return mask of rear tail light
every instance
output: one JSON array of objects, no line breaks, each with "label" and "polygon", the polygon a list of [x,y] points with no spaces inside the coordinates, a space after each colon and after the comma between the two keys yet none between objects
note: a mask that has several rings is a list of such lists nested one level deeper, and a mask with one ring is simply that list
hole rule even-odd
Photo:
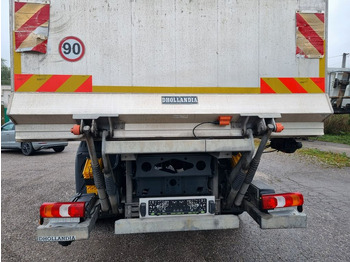
[{"label": "rear tail light", "polygon": [[41,205],[40,210],[40,216],[43,218],[59,218],[80,217],[84,217],[85,215],[85,202],[55,202],[53,203],[45,203]]},{"label": "rear tail light", "polygon": [[293,193],[276,194],[270,195],[262,195],[261,200],[262,198],[262,209],[267,210],[277,208],[289,207],[294,206],[302,206],[304,202],[303,196],[300,192],[295,192]]}]

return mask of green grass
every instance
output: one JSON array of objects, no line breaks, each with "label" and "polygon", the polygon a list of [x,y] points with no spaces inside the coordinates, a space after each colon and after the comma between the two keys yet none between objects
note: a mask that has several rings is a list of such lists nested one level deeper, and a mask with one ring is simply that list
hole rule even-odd
[{"label": "green grass", "polygon": [[350,114],[334,114],[336,115],[332,115],[326,119],[324,125],[325,123],[324,129],[325,135],[317,138],[312,138],[309,140],[317,140],[321,141],[337,143],[350,145]]},{"label": "green grass", "polygon": [[341,168],[344,167],[350,167],[350,159],[345,153],[341,154],[321,151],[317,149],[301,149],[297,150],[298,154],[309,156],[324,164],[329,166]]},{"label": "green grass", "polygon": [[336,135],[327,134],[318,138],[317,140],[321,141],[337,143],[350,145],[350,133],[346,134]]}]

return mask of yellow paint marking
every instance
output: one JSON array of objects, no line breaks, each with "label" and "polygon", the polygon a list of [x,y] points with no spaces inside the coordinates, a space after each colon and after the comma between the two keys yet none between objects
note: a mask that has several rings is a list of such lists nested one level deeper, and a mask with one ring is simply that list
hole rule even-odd
[{"label": "yellow paint marking", "polygon": [[163,87],[141,86],[93,86],[93,92],[116,93],[179,93],[188,94],[193,93],[197,94],[214,93],[219,93],[224,94],[222,93],[233,94],[256,94],[260,93],[260,88],[256,87]]},{"label": "yellow paint marking", "polygon": [[14,74],[20,74],[22,73],[21,66],[21,53],[19,53],[15,52],[15,33],[13,30],[13,35],[12,39],[13,45],[13,62],[14,70]]},{"label": "yellow paint marking", "polygon": [[326,75],[326,52],[327,48],[326,46],[326,42],[324,39],[324,51],[325,49],[324,55],[319,61],[319,77],[323,77],[323,79]]}]

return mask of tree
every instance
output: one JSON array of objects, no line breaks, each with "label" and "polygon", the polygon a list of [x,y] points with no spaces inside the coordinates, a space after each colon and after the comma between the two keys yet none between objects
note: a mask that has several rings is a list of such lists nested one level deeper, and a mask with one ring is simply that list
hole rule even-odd
[{"label": "tree", "polygon": [[6,64],[6,60],[2,58],[1,59],[1,85],[10,85],[11,83],[11,74],[10,69]]}]

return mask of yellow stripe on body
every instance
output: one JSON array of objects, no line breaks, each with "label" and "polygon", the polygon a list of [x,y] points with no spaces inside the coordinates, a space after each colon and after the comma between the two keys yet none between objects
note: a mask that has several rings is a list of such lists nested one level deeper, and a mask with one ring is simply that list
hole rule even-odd
[{"label": "yellow stripe on body", "polygon": [[46,5],[42,4],[32,3],[28,3],[21,7],[15,14],[15,31],[16,31],[22,26],[36,13],[42,8]]},{"label": "yellow stripe on body", "polygon": [[277,93],[293,93],[277,78],[263,78],[267,85]]},{"label": "yellow stripe on body", "polygon": [[193,93],[197,94],[214,93],[218,93],[225,94],[223,93],[232,94],[256,94],[260,93],[260,88],[256,87],[163,87],[141,86],[93,86],[93,92],[116,93],[179,93],[188,94]]},{"label": "yellow stripe on body", "polygon": [[52,75],[34,75],[22,85],[17,91],[18,92],[34,92],[38,90],[42,85],[52,77]]},{"label": "yellow stripe on body", "polygon": [[326,76],[326,53],[327,49],[326,45],[326,41],[324,39],[324,56],[320,59],[319,60],[319,77],[321,77],[325,78]]},{"label": "yellow stripe on body", "polygon": [[309,78],[293,78],[309,93],[323,93],[323,91]]},{"label": "yellow stripe on body", "polygon": [[59,87],[56,91],[57,92],[73,92],[81,86],[90,76],[88,75],[85,76],[81,75],[73,75]]},{"label": "yellow stripe on body", "polygon": [[13,45],[13,60],[14,74],[20,74],[22,73],[21,66],[21,53],[17,53],[15,50],[15,34],[14,30],[12,35],[13,35],[12,39]]}]

